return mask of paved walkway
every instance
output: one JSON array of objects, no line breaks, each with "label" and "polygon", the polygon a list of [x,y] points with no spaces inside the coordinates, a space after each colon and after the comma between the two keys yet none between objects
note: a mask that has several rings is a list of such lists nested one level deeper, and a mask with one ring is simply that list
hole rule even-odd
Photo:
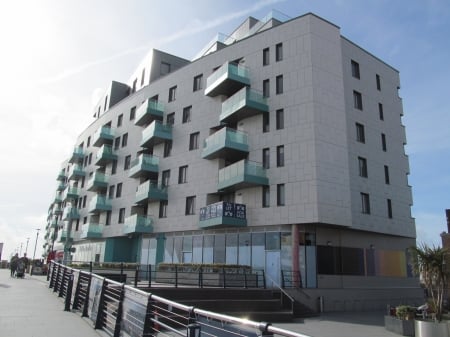
[{"label": "paved walkway", "polygon": [[[39,276],[26,274],[25,279],[10,278],[9,270],[0,269],[0,337],[103,337],[107,335],[102,331],[93,329],[93,324],[90,320],[81,317],[80,313],[65,312],[63,300],[56,295],[48,286],[45,276]],[[303,319],[299,319],[292,323],[278,323],[274,325],[280,328],[286,329],[314,337],[397,337],[400,336],[389,332],[384,329],[384,312],[357,312],[353,313],[326,313],[318,317]]]}]

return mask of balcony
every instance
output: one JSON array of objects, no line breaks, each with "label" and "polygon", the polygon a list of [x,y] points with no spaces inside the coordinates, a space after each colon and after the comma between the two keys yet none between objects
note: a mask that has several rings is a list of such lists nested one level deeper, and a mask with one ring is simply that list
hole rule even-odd
[{"label": "balcony", "polygon": [[107,189],[108,185],[109,176],[108,176],[103,173],[99,172],[95,172],[94,174],[89,180],[86,187],[88,191],[95,192],[104,191]]},{"label": "balcony", "polygon": [[143,130],[142,135],[142,140],[140,146],[145,147],[151,147],[155,145],[163,142],[166,140],[172,140],[172,129],[171,125],[164,125],[159,121],[155,120],[145,129]]},{"label": "balcony", "polygon": [[118,156],[113,153],[113,149],[111,145],[104,144],[99,150],[97,153],[96,158],[95,164],[98,166],[104,166],[111,162],[115,160],[117,160]]},{"label": "balcony", "polygon": [[201,208],[200,211],[199,227],[203,228],[222,227],[243,227],[247,226],[246,213],[246,205],[242,204],[238,204],[227,202],[220,202],[211,204]]},{"label": "balcony", "polygon": [[58,224],[58,223],[57,219],[53,219],[50,224],[51,229],[52,228],[56,228]]},{"label": "balcony", "polygon": [[61,192],[66,188],[66,184],[62,182],[60,182],[57,186],[57,191]]},{"label": "balcony", "polygon": [[74,207],[66,207],[64,210],[62,218],[63,221],[68,221],[81,218],[80,217],[80,215],[78,209]]},{"label": "balcony", "polygon": [[62,213],[63,211],[61,207],[59,206],[61,205],[54,205],[53,209],[53,213],[54,215],[58,215]]},{"label": "balcony", "polygon": [[65,181],[66,176],[65,174],[65,170],[63,169],[58,173],[57,180],[60,181]]},{"label": "balcony", "polygon": [[157,178],[159,170],[159,158],[148,154],[142,154],[135,158],[131,163],[129,171],[128,176],[132,178],[138,178],[142,177],[151,178]]},{"label": "balcony", "polygon": [[102,237],[103,227],[102,225],[95,223],[90,223],[82,225],[82,231],[80,235],[80,239],[91,239],[100,238]]},{"label": "balcony", "polygon": [[73,199],[77,199],[79,195],[79,193],[78,188],[68,186],[64,191],[62,197],[62,201],[67,201]]},{"label": "balcony", "polygon": [[57,240],[55,241],[62,242],[66,242],[67,240],[72,241],[73,239],[68,234],[67,230],[60,230],[58,231]]},{"label": "balcony", "polygon": [[145,204],[149,202],[164,200],[168,199],[167,191],[167,187],[160,186],[155,182],[149,180],[139,185],[136,194],[135,202],[138,204]]},{"label": "balcony", "polygon": [[125,223],[123,227],[123,233],[124,235],[133,234],[143,234],[152,233],[153,231],[152,223],[154,222],[152,220],[149,216],[135,214],[125,219]]},{"label": "balcony", "polygon": [[111,200],[106,197],[106,196],[102,195],[98,195],[93,198],[89,204],[89,208],[88,208],[90,213],[98,213],[112,210],[112,207]]},{"label": "balcony", "polygon": [[75,164],[73,163],[78,163],[84,159],[84,152],[82,147],[75,147],[71,156],[69,159],[69,163]]},{"label": "balcony", "polygon": [[55,196],[54,203],[62,203],[63,199],[63,195],[62,192],[57,192]]},{"label": "balcony", "polygon": [[69,170],[69,175],[68,179],[71,180],[77,180],[83,177],[85,177],[86,173],[81,165],[75,164],[74,166],[73,164]]},{"label": "balcony", "polygon": [[164,107],[162,103],[152,99],[148,99],[138,108],[136,112],[135,125],[140,126],[147,125],[155,120],[163,121]]},{"label": "balcony", "polygon": [[114,140],[115,134],[114,130],[109,127],[105,126],[102,127],[96,131],[93,137],[93,146],[99,147],[105,144],[112,144]]},{"label": "balcony", "polygon": [[249,88],[245,87],[239,91],[222,103],[222,111],[219,118],[220,122],[227,123],[231,123],[236,122],[245,118],[251,117],[260,114],[264,113],[268,113],[269,109],[266,100],[262,95],[262,94]]},{"label": "balcony", "polygon": [[227,62],[223,65],[207,78],[206,84],[205,95],[212,97],[219,95],[223,95],[230,96],[236,92],[243,87],[250,85],[249,73],[247,68],[242,66]]},{"label": "balcony", "polygon": [[247,134],[230,128],[223,128],[210,136],[204,141],[204,145],[202,153],[202,158],[207,159],[214,159],[218,158],[229,159],[238,159],[245,158],[249,151]]},{"label": "balcony", "polygon": [[218,191],[232,191],[244,188],[266,185],[270,184],[266,175],[266,170],[260,164],[244,160],[242,160],[219,170],[218,187]]}]

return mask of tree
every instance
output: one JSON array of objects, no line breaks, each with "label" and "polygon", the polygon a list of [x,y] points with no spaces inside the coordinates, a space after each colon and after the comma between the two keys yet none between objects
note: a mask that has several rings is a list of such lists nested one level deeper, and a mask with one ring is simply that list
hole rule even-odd
[{"label": "tree", "polygon": [[446,266],[446,256],[448,253],[448,249],[435,246],[431,247],[425,244],[421,244],[420,246],[410,248],[412,259],[412,266],[416,275],[420,275],[424,284],[427,289],[433,305],[436,310],[436,319],[441,322],[443,307],[443,298],[448,279],[448,274]]}]

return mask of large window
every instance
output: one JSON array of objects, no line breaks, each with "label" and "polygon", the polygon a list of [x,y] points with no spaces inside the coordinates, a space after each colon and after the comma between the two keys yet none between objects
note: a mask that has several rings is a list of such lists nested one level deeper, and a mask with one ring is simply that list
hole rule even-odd
[{"label": "large window", "polygon": [[368,176],[367,162],[366,158],[360,157],[358,157],[359,173],[360,176],[363,177],[367,178]]},{"label": "large window", "polygon": [[370,214],[370,201],[369,194],[360,192],[361,200],[361,212],[364,214]]},{"label": "large window", "polygon": [[202,89],[203,74],[201,74],[196,76],[195,76],[193,80],[193,91],[197,91]]},{"label": "large window", "polygon": [[358,62],[352,60],[351,63],[352,76],[355,78],[360,79],[360,72],[359,63],[356,63]]},{"label": "large window", "polygon": [[195,133],[190,134],[189,149],[190,150],[194,150],[199,148],[199,132],[195,132]]},{"label": "large window", "polygon": [[179,171],[178,182],[179,184],[186,183],[187,181],[187,173],[188,165],[179,167]]},{"label": "large window", "polygon": [[281,146],[277,146],[277,167],[283,167],[285,165],[284,160],[284,145],[279,145]]},{"label": "large window", "polygon": [[361,93],[357,92],[358,91],[353,91],[354,107],[354,108],[359,110],[363,110],[362,96]]},{"label": "large window", "polygon": [[194,196],[190,196],[186,197],[186,205],[185,214],[187,215],[191,215],[195,214],[195,203],[196,197]]},{"label": "large window", "polygon": [[188,106],[183,109],[182,123],[187,123],[191,121],[192,106]]}]

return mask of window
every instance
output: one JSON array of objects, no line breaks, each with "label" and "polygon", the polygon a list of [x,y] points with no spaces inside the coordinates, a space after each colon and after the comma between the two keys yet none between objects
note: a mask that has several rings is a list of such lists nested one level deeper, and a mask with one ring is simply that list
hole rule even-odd
[{"label": "window", "polygon": [[111,173],[112,175],[116,174],[117,170],[117,160],[113,160],[112,163]]},{"label": "window", "polygon": [[85,184],[85,177],[82,177],[81,180],[81,188],[84,188]]},{"label": "window", "polygon": [[199,132],[194,133],[190,134],[189,149],[190,150],[194,150],[199,148]]},{"label": "window", "polygon": [[83,217],[83,224],[86,224],[87,222],[87,217]]},{"label": "window", "polygon": [[124,223],[125,219],[125,208],[120,208],[119,213],[118,223]]},{"label": "window", "polygon": [[357,92],[358,91],[353,91],[354,104],[354,108],[359,110],[363,110],[362,100],[362,96],[361,93]]},{"label": "window", "polygon": [[356,124],[356,139],[358,142],[365,143],[365,132],[364,125],[357,123]]},{"label": "window", "polygon": [[266,133],[270,131],[270,120],[269,115],[268,113],[264,113],[263,116],[263,133]]},{"label": "window", "polygon": [[84,166],[85,168],[88,164],[88,156],[85,156],[84,159]]},{"label": "window", "polygon": [[195,201],[196,197],[194,196],[188,196],[190,197],[186,197],[186,205],[185,214],[187,215],[191,215],[195,214]]},{"label": "window", "polygon": [[114,144],[114,148],[115,150],[119,149],[120,145],[120,137],[116,137],[118,138],[115,138]]},{"label": "window", "polygon": [[270,61],[270,52],[269,48],[265,48],[264,50],[263,48],[263,66],[269,65]]},{"label": "window", "polygon": [[160,74],[163,75],[167,74],[171,72],[171,66],[170,64],[165,62],[161,62],[160,70]]},{"label": "window", "polygon": [[361,197],[361,209],[362,213],[366,214],[370,214],[370,203],[369,194],[365,193],[360,193]]},{"label": "window", "polygon": [[169,125],[173,126],[175,122],[175,112],[174,112],[167,114],[166,119],[166,124]]},{"label": "window", "polygon": [[282,43],[280,43],[276,45],[276,58],[275,56],[276,62],[277,62],[281,61],[283,58],[283,47]]},{"label": "window", "polygon": [[135,119],[136,110],[136,106],[135,106],[131,108],[130,111],[130,118],[129,116],[130,121]]},{"label": "window", "polygon": [[187,181],[187,173],[188,165],[179,167],[179,171],[178,182],[179,184],[186,183]]},{"label": "window", "polygon": [[284,145],[279,145],[281,146],[277,146],[277,167],[283,167],[285,165],[284,160]]},{"label": "window", "polygon": [[283,184],[277,184],[277,206],[284,206],[285,204],[285,185]]},{"label": "window", "polygon": [[276,128],[277,130],[284,129],[284,110],[282,109],[278,109],[280,110],[276,110]]},{"label": "window", "polygon": [[381,89],[381,80],[380,75],[376,74],[376,86],[378,91],[382,90]]},{"label": "window", "polygon": [[382,150],[386,152],[387,151],[386,138],[385,134],[383,133],[381,134]]},{"label": "window", "polygon": [[390,184],[389,169],[390,168],[386,165],[384,165],[384,169],[385,181],[386,184]]},{"label": "window", "polygon": [[359,176],[367,178],[368,176],[367,162],[366,158],[360,157],[358,157],[359,171]]},{"label": "window", "polygon": [[269,79],[267,79],[263,81],[263,97],[269,97],[270,95],[270,83]]},{"label": "window", "polygon": [[264,148],[262,153],[263,159],[262,157],[263,168],[265,169],[269,169],[270,167],[270,149],[268,148]]},{"label": "window", "polygon": [[379,117],[380,120],[384,120],[384,118],[383,105],[380,103],[378,103]]},{"label": "window", "polygon": [[391,199],[387,199],[387,212],[388,218],[392,219],[393,218],[392,207],[392,203]]},{"label": "window", "polygon": [[111,185],[110,187],[109,185],[109,193],[108,195],[109,199],[113,199],[114,197],[115,189],[115,185]]},{"label": "window", "polygon": [[168,101],[170,102],[175,101],[176,97],[176,92],[177,86],[176,86],[169,88],[169,94]]},{"label": "window", "polygon": [[164,151],[163,156],[165,157],[169,157],[171,155],[172,145],[172,140],[166,140],[164,143]]},{"label": "window", "polygon": [[122,183],[118,183],[117,185],[116,192],[116,198],[120,198],[121,197],[122,189]]},{"label": "window", "polygon": [[76,224],[75,231],[78,231],[79,229],[79,225],[80,221],[81,220],[77,219]]},{"label": "window", "polygon": [[270,207],[270,186],[263,186],[262,189],[262,207]]},{"label": "window", "polygon": [[122,126],[123,120],[123,114],[120,114],[118,117],[117,123],[117,127],[118,127]]},{"label": "window", "polygon": [[124,135],[123,133],[122,140],[122,147],[123,147],[127,146],[128,134],[129,133],[125,133]]},{"label": "window", "polygon": [[192,106],[188,106],[183,109],[182,123],[187,123],[191,121],[191,118]]},{"label": "window", "polygon": [[127,155],[125,158],[124,165],[124,170],[128,170],[130,168],[131,160],[131,155]]},{"label": "window", "polygon": [[360,72],[359,63],[358,63],[355,61],[351,60],[351,64],[352,76],[355,78],[360,79]]},{"label": "window", "polygon": [[86,206],[87,200],[87,196],[84,196],[83,199],[83,208],[87,207]]},{"label": "window", "polygon": [[111,213],[112,213],[111,211],[107,211],[106,215],[105,224],[107,226],[109,226],[111,223]]},{"label": "window", "polygon": [[104,102],[104,111],[106,111],[107,110],[108,96],[106,96]]},{"label": "window", "polygon": [[166,200],[162,200],[161,202],[160,200],[159,211],[159,218],[166,218],[167,216],[167,211],[168,201]]},{"label": "window", "polygon": [[283,92],[283,75],[278,75],[276,78],[276,94],[282,94]]},{"label": "window", "polygon": [[193,90],[194,92],[202,89],[203,75],[204,74],[200,74],[200,75],[194,77],[193,82]]},{"label": "window", "polygon": [[91,137],[89,136],[87,140],[87,147],[91,146],[90,145]]},{"label": "window", "polygon": [[92,153],[90,153],[88,157],[88,164],[90,165],[92,161]]},{"label": "window", "polygon": [[163,187],[165,187],[169,186],[170,176],[170,170],[164,170],[162,173],[162,179],[161,183]]}]

